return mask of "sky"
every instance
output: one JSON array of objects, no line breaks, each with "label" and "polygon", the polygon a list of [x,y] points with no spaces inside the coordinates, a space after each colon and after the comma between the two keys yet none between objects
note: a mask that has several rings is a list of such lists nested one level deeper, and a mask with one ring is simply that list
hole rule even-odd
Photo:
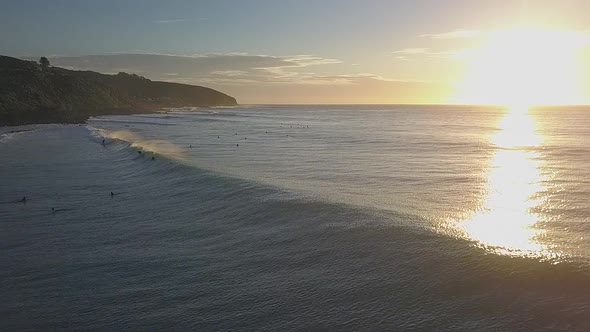
[{"label": "sky", "polygon": [[590,1],[584,0],[446,0],[442,1],[428,0],[336,0],[166,1],[138,0],[66,1],[0,0],[0,54],[24,58],[48,57],[53,65],[75,69],[93,70],[105,73],[130,72],[152,79],[208,86],[232,95],[242,104],[323,104],[351,103],[356,104],[433,104],[462,103],[590,104],[590,24],[586,13],[590,12]]}]

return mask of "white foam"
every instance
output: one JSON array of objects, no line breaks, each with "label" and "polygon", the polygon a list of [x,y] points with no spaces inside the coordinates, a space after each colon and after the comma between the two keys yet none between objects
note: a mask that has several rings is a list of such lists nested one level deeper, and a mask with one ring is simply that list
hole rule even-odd
[{"label": "white foam", "polygon": [[127,130],[110,131],[102,129],[97,129],[97,133],[103,137],[107,137],[111,139],[115,139],[128,142],[130,146],[141,150],[163,155],[174,159],[181,160],[186,159],[186,151],[178,146],[165,140],[160,140],[146,139],[137,133]]}]

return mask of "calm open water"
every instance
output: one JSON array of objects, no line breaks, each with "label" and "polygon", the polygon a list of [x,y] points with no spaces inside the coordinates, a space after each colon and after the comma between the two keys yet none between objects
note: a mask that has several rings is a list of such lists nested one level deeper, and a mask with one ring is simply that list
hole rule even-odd
[{"label": "calm open water", "polygon": [[[590,108],[576,107],[523,110],[460,106],[248,106],[224,109],[174,110],[162,114],[98,117],[83,125],[42,125],[0,129],[0,174],[1,330],[108,330],[119,329],[268,330],[547,330],[590,331],[590,129]],[[18,202],[24,195],[29,199],[26,204]]]}]

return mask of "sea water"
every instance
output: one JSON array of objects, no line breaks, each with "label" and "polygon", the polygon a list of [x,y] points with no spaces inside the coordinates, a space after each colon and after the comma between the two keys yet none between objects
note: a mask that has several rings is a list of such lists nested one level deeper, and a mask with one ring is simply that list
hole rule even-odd
[{"label": "sea water", "polygon": [[0,129],[0,236],[2,295],[0,307],[2,329],[80,329],[323,330],[588,330],[590,306],[590,168],[590,109],[582,107],[538,108],[529,109],[457,106],[242,106],[233,108],[173,109],[158,114],[96,117],[84,125],[36,125]]}]

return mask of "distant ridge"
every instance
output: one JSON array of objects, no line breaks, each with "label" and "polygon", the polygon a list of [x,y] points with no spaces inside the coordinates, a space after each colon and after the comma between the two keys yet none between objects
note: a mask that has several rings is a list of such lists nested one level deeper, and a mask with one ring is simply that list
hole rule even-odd
[{"label": "distant ridge", "polygon": [[230,106],[237,105],[236,99],[219,91],[201,86],[155,81],[132,74],[122,73],[110,75],[89,71],[77,71],[56,67],[45,66],[38,63],[0,55],[0,126],[39,123],[74,123],[83,122],[90,116],[112,114],[126,114],[148,112],[167,107],[202,106]]}]

